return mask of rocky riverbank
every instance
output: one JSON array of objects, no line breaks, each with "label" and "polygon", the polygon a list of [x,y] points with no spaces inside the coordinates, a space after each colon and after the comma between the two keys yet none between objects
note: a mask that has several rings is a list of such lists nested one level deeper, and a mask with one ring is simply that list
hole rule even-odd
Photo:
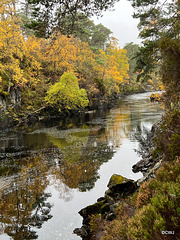
[{"label": "rocky riverbank", "polygon": [[[103,222],[108,221],[113,221],[116,217],[116,213],[117,209],[122,203],[126,202],[126,199],[130,197],[136,192],[137,192],[142,183],[146,181],[151,178],[155,178],[155,174],[156,170],[160,168],[162,161],[160,155],[155,158],[153,156],[153,152],[155,148],[153,144],[153,140],[159,127],[160,123],[161,122],[157,122],[157,123],[153,125],[150,134],[148,134],[148,138],[150,138],[146,140],[151,143],[148,153],[146,153],[140,161],[135,164],[131,169],[135,172],[139,172],[139,171],[143,173],[143,177],[136,181],[131,180],[124,177],[120,175],[114,174],[110,179],[108,185],[108,189],[105,193],[104,196],[97,199],[97,202],[84,208],[79,211],[79,213],[83,218],[82,227],[74,229],[74,233],[81,237],[84,240],[98,240],[103,235]],[[98,223],[100,225],[102,225],[102,227],[98,227],[98,231],[93,231],[93,222],[95,218],[99,218]],[[127,210],[131,216],[135,210],[127,204]]]},{"label": "rocky riverbank", "polygon": [[100,97],[89,104],[89,106],[84,109],[78,109],[62,110],[61,112],[57,109],[46,106],[40,106],[35,108],[34,110],[24,109],[23,104],[21,98],[21,93],[19,89],[12,89],[8,96],[0,96],[0,130],[11,128],[18,126],[30,126],[35,124],[38,122],[45,122],[57,119],[64,119],[70,117],[78,116],[82,114],[86,114],[92,111],[96,111],[100,109],[109,109],[115,106],[118,99],[119,99],[125,96],[122,94],[113,94],[107,99]]},{"label": "rocky riverbank", "polygon": [[[118,99],[124,98],[125,96],[134,93],[125,92],[120,94],[114,93],[106,100],[104,96],[100,96],[90,102],[88,107],[84,108],[86,109],[63,110],[60,112],[56,109],[52,108],[48,106],[43,103],[34,107],[31,109],[24,107],[20,89],[18,88],[11,88],[10,93],[6,96],[0,95],[0,131],[6,128],[12,128],[16,126],[29,126],[33,125],[38,122],[43,122],[50,121],[56,119],[61,119],[66,118],[70,116],[77,116],[81,114],[85,114],[91,111],[96,111],[100,109],[110,109],[116,105]],[[145,89],[138,92],[140,93],[150,91]]]}]

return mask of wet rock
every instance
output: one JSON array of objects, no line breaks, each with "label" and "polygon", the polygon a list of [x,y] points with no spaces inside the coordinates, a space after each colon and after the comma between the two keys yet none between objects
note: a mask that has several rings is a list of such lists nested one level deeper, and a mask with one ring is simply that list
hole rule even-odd
[{"label": "wet rock", "polygon": [[107,199],[105,197],[101,197],[97,199],[97,202],[105,201]]},{"label": "wet rock", "polygon": [[108,184],[108,188],[111,189],[116,186],[120,184],[126,183],[128,180],[127,178],[120,176],[122,175],[113,174],[110,179],[109,183]]},{"label": "wet rock", "polygon": [[99,213],[103,214],[107,211],[109,211],[109,205],[103,200],[104,201],[95,202],[97,203],[88,206],[80,210],[79,213],[84,219],[87,219],[90,215],[94,214],[98,214]]},{"label": "wet rock", "polygon": [[105,191],[105,198],[107,198],[107,196],[111,195],[113,192],[109,189]]},{"label": "wet rock", "polygon": [[[134,192],[138,188],[137,183],[130,179],[128,179],[120,175],[114,174],[111,178],[108,184],[109,189],[105,192],[105,196],[98,199],[96,203],[88,206],[80,210],[79,213],[83,218],[83,225],[85,228],[86,232],[84,234],[84,228],[75,228],[74,233],[84,238],[90,236],[90,220],[92,215],[101,214],[102,218],[111,221],[116,218],[116,210],[119,205],[121,202],[120,198],[126,197]],[[88,238],[86,239],[90,239],[92,238]]]},{"label": "wet rock", "polygon": [[114,174],[110,179],[109,183],[108,184],[108,188],[110,189],[109,193],[107,190],[105,194],[113,197],[127,197],[129,194],[134,192],[137,188],[137,183],[130,179],[128,179],[120,175]]},{"label": "wet rock", "polygon": [[152,168],[141,178],[137,180],[137,185],[139,186],[145,181],[146,181],[151,178],[155,178],[155,173],[157,170],[158,169],[159,169],[162,163],[162,160],[161,160],[155,164],[153,168]]},{"label": "wet rock", "polygon": [[110,204],[111,204],[111,205],[115,203],[114,199],[107,194],[105,194],[106,201]]},{"label": "wet rock", "polygon": [[146,158],[143,159],[138,162],[134,165],[132,167],[132,171],[135,173],[140,172],[138,171],[145,172],[143,171],[148,171],[148,169],[152,168],[156,163],[156,161],[153,161],[153,159],[151,155],[150,157]]},{"label": "wet rock", "polygon": [[106,219],[110,221],[114,220],[116,216],[114,213],[109,213],[108,215],[107,213]]},{"label": "wet rock", "polygon": [[73,233],[83,238],[88,236],[88,234],[87,230],[85,226],[80,227],[82,228],[78,228],[74,229]]}]

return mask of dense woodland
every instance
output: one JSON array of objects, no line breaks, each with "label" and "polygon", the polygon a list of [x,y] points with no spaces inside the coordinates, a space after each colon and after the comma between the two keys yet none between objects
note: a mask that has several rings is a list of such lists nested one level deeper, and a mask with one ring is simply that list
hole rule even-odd
[{"label": "dense woodland", "polygon": [[[103,223],[104,231],[103,240],[126,239],[180,239],[179,227],[180,223],[180,187],[179,182],[180,170],[179,166],[180,156],[180,58],[180,1],[136,0],[131,1],[135,12],[133,16],[140,19],[139,27],[140,36],[143,40],[141,47],[129,42],[122,50],[119,46],[117,39],[113,38],[110,30],[100,24],[96,25],[91,21],[90,17],[112,7],[116,1],[102,1],[98,0],[90,1],[52,1],[33,0],[25,1],[20,5],[11,0],[1,0],[0,5],[0,94],[3,99],[8,99],[12,89],[18,89],[22,95],[22,100],[20,106],[12,108],[11,103],[6,111],[13,113],[15,118],[21,116],[27,112],[33,112],[39,109],[48,107],[57,109],[59,111],[92,107],[96,101],[106,101],[111,97],[120,93],[136,92],[153,88],[165,90],[163,97],[166,111],[163,120],[154,140],[155,147],[152,153],[153,159],[160,157],[163,161],[163,165],[156,174],[156,178],[143,184],[133,198],[125,199],[117,211],[117,216],[115,220]],[[97,232],[101,222],[100,216],[93,216],[91,223],[93,232]],[[161,230],[175,231],[175,235],[169,236],[162,235]],[[133,209],[134,214],[129,214],[128,209]]]},{"label": "dense woodland", "polygon": [[[61,111],[75,109],[82,109],[88,106],[95,107],[97,103],[107,101],[111,97],[119,93],[125,93],[143,91],[153,89],[161,89],[162,85],[157,75],[153,72],[148,82],[135,81],[137,74],[134,70],[136,62],[134,57],[138,50],[138,45],[129,42],[122,50],[118,44],[118,40],[112,37],[110,30],[101,24],[96,25],[84,14],[78,10],[74,18],[68,14],[62,17],[61,22],[57,22],[55,26],[51,23],[52,19],[45,16],[40,20],[40,9],[45,1],[25,1],[19,5],[15,1],[3,0],[0,6],[0,16],[1,20],[0,31],[1,36],[0,43],[0,94],[3,99],[8,100],[10,93],[14,88],[20,91],[22,100],[18,109],[10,104],[8,111],[13,112],[14,115],[23,114],[28,111],[30,113],[41,108],[52,107]],[[51,12],[48,0],[47,9],[47,13]],[[50,22],[47,23],[48,18]],[[59,27],[63,27],[63,30]]]}]

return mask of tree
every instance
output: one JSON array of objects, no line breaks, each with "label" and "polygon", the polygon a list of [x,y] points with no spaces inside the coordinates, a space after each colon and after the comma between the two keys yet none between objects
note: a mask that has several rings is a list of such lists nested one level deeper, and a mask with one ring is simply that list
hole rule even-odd
[{"label": "tree", "polygon": [[75,73],[68,73],[66,72],[61,76],[60,81],[51,87],[47,93],[45,100],[48,104],[54,107],[58,107],[60,112],[63,109],[68,109],[66,110],[72,109],[83,108],[87,106],[88,105],[88,101],[86,91],[83,89],[79,89],[78,80],[74,74]]},{"label": "tree", "polygon": [[152,77],[148,74],[154,71],[160,71],[157,67],[160,63],[161,55],[159,49],[159,45],[162,37],[166,36],[173,37],[174,33],[176,35],[174,29],[175,25],[179,22],[179,6],[178,0],[175,4],[173,1],[168,1],[161,2],[157,0],[150,1],[143,0],[137,1],[139,0],[131,0],[133,6],[135,10],[134,17],[140,19],[140,22],[138,26],[140,32],[139,36],[143,39],[143,45],[139,48],[139,52],[137,55],[137,65],[136,70],[140,73],[139,77],[141,77],[146,80]]},{"label": "tree", "polygon": [[128,59],[126,55],[126,50],[119,47],[118,44],[117,40],[114,38],[112,38],[111,42],[106,50],[107,51],[99,50],[99,54],[97,57],[97,72],[99,81],[102,81],[103,86],[103,90],[106,95],[106,96],[110,96],[111,94],[117,92],[115,93],[120,92],[120,85],[127,83],[128,83],[128,77],[129,79],[128,72],[129,67],[128,63]]},{"label": "tree", "polygon": [[21,24],[21,29],[23,33],[23,35],[27,37],[29,36],[33,36],[34,34],[34,30],[29,28],[29,24],[31,24],[31,14],[32,8],[31,4],[28,3],[28,0],[24,0],[24,2],[21,2],[21,6],[17,13],[17,14],[21,19],[22,23]]},{"label": "tree", "polygon": [[136,61],[135,57],[138,51],[139,45],[137,44],[132,43],[134,42],[129,42],[131,43],[127,43],[124,48],[125,49],[127,50],[127,56],[129,60],[128,59],[129,65],[129,74],[130,76],[133,75],[134,71],[135,73]]},{"label": "tree", "polygon": [[2,89],[9,93],[10,91],[11,85],[23,85],[26,80],[23,75],[23,72],[20,66],[20,63],[23,58],[24,44],[24,40],[22,34],[21,36],[21,31],[18,24],[19,20],[16,16],[15,3],[16,2],[8,0],[10,1],[1,1],[0,6],[0,21],[1,19],[0,28],[0,37],[1,35],[0,42],[0,79],[1,89]]},{"label": "tree", "polygon": [[99,24],[94,27],[94,31],[93,31],[90,43],[90,46],[94,48],[92,49],[101,49],[105,51],[107,46],[107,44],[110,40],[110,34],[112,33],[109,29],[105,27],[101,24]]},{"label": "tree", "polygon": [[[53,0],[48,1],[46,0],[28,0],[28,2],[34,6],[34,10],[31,12],[32,18],[31,24],[29,24],[29,27],[35,29],[37,37],[48,37],[54,30],[62,32],[64,35],[65,30],[68,34],[72,34],[74,28],[78,20],[78,15],[83,14],[89,17],[93,15],[100,15],[103,10],[107,10],[115,5],[113,4],[119,0],[92,0],[93,1],[85,0],[59,0],[61,1]],[[64,21],[67,17],[69,19],[69,23],[65,26]]]},{"label": "tree", "polygon": [[170,99],[169,103],[175,100],[177,103],[179,98],[180,87],[178,83],[180,76],[179,67],[179,51],[180,41],[179,37],[180,27],[180,1],[167,1],[161,2],[157,0],[149,1],[143,0],[132,0],[132,4],[136,11],[133,16],[140,19],[139,27],[140,33],[140,37],[144,40],[143,45],[140,50],[137,56],[137,65],[136,70],[140,73],[139,77],[141,77],[145,80],[151,78],[151,73],[154,72],[155,73],[160,71],[162,77],[162,81],[165,87],[168,96],[166,99]]},{"label": "tree", "polygon": [[76,23],[71,31],[69,31],[71,22],[68,16],[67,17],[63,19],[63,22],[61,32],[64,35],[72,35],[77,38],[78,38],[83,42],[84,42],[88,43],[93,51],[98,51],[96,50],[101,49],[105,50],[106,47],[110,40],[110,35],[112,32],[107,28],[101,24],[95,25],[93,21],[89,19],[86,15],[82,14],[77,15],[77,19]]}]

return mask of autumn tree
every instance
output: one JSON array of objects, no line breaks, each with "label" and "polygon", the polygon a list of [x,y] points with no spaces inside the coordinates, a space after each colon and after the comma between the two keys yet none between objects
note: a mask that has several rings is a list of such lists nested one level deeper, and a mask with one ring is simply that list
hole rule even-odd
[{"label": "autumn tree", "polygon": [[128,71],[129,67],[128,63],[128,59],[126,55],[126,50],[119,47],[116,39],[112,38],[112,40],[109,46],[106,50],[107,51],[100,50],[97,59],[97,68],[99,83],[100,81],[102,86],[103,84],[103,89],[104,93],[108,96],[115,92],[120,92],[120,85],[128,83]]},{"label": "autumn tree", "polygon": [[0,2],[0,37],[1,35],[0,42],[0,75],[1,91],[5,91],[9,93],[12,85],[22,85],[26,80],[23,75],[23,72],[20,66],[20,63],[23,58],[24,44],[24,40],[22,34],[21,36],[21,31],[18,24],[20,20],[16,17],[15,2],[13,1],[4,1],[6,0]]},{"label": "autumn tree", "polygon": [[69,72],[69,73],[66,72],[61,76],[60,81],[51,87],[48,91],[45,100],[48,104],[59,109],[59,111],[60,111],[64,109],[70,110],[69,109],[83,108],[87,106],[88,105],[88,101],[86,91],[83,89],[79,89],[78,80],[74,74]]},{"label": "autumn tree", "polygon": [[1,21],[0,26],[0,36],[1,34],[0,43],[0,71],[1,91],[8,92],[9,94],[11,86],[20,87],[25,87],[25,85],[31,85],[38,82],[39,78],[38,79],[39,72],[41,68],[41,60],[42,56],[41,52],[42,46],[42,40],[38,39],[34,37],[30,37],[25,40],[20,28],[21,22],[16,13],[15,5],[15,1],[2,1],[0,7],[0,17]]}]

